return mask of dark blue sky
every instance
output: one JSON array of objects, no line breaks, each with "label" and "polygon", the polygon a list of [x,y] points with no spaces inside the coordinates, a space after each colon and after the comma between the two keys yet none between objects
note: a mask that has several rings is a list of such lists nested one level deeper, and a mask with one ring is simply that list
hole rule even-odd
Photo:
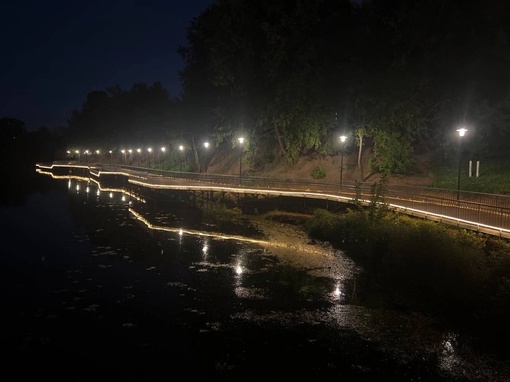
[{"label": "dark blue sky", "polygon": [[80,109],[88,93],[94,90],[103,90],[111,86],[118,85],[128,91],[134,83],[148,83],[161,82],[173,97],[178,96],[181,90],[178,75],[183,66],[181,58],[176,51],[179,46],[187,45],[186,30],[193,18],[199,16],[213,0],[148,0],[56,1],[16,0],[3,5],[0,29],[1,40],[0,69],[0,117],[16,118],[25,122],[27,130],[36,130],[42,126],[51,127],[65,125],[73,109]]}]

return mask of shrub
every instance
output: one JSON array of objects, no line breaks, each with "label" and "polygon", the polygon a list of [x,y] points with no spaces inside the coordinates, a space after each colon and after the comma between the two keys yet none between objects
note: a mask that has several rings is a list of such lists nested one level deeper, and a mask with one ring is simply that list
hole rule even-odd
[{"label": "shrub", "polygon": [[311,176],[315,179],[322,179],[326,177],[326,170],[322,167],[315,167],[312,171]]}]

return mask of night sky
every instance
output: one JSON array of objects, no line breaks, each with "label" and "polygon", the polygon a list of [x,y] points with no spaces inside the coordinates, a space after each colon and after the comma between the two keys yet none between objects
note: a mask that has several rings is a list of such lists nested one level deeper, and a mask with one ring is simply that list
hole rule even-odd
[{"label": "night sky", "polygon": [[0,72],[0,117],[16,118],[23,121],[28,132],[43,127],[65,126],[73,110],[81,108],[89,92],[117,85],[128,91],[134,83],[152,84],[159,81],[169,92],[171,97],[177,97],[181,90],[178,75],[184,64],[177,51],[178,46],[187,45],[186,31],[193,18],[198,16],[215,0],[142,0],[121,0],[54,1],[18,0],[2,4]]}]

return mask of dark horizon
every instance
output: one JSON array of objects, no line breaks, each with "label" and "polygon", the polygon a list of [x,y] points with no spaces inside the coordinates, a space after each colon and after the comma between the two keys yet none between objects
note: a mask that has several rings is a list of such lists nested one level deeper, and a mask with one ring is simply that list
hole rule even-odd
[{"label": "dark horizon", "polygon": [[186,44],[186,31],[192,19],[204,11],[213,0],[196,0],[185,2],[148,1],[140,5],[132,1],[127,2],[111,1],[106,3],[98,1],[74,2],[55,1],[52,6],[32,0],[24,0],[4,5],[4,19],[2,25],[2,35],[10,37],[4,39],[2,52],[0,86],[0,118],[15,118],[24,122],[27,131],[35,131],[42,127],[52,128],[65,125],[73,110],[80,109],[89,92],[119,85],[122,89],[128,90],[136,83],[152,84],[158,82],[169,91],[171,97],[177,97],[181,90],[178,73],[184,67],[176,48]]}]

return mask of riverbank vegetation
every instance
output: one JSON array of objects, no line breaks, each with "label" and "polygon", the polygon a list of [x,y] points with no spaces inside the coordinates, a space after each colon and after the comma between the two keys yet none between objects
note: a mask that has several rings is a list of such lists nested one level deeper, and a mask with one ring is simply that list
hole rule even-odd
[{"label": "riverbank vegetation", "polygon": [[372,202],[367,206],[362,206],[354,199],[353,208],[344,214],[333,213],[323,209],[317,209],[313,217],[306,222],[307,231],[311,238],[327,242],[343,251],[362,266],[375,283],[393,294],[395,299],[411,307],[441,314],[446,318],[471,329],[482,330],[498,336],[510,336],[506,325],[510,316],[510,242],[504,239],[458,228],[389,211],[384,202],[384,185],[374,185]]}]

